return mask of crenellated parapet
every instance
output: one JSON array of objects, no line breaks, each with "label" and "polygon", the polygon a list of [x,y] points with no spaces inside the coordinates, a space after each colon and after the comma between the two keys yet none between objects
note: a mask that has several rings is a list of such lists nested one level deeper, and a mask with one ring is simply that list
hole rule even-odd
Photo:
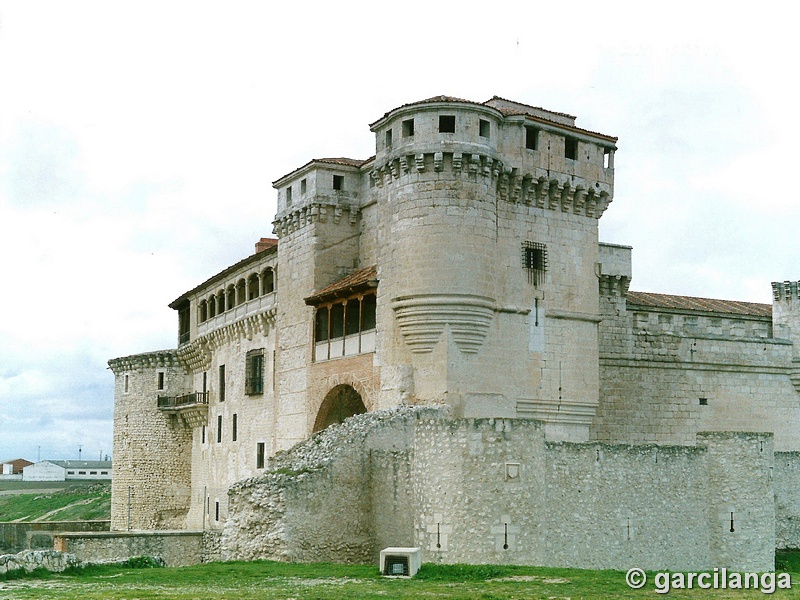
[{"label": "crenellated parapet", "polygon": [[782,282],[772,282],[773,298],[774,302],[790,302],[796,300],[800,300],[800,281],[786,281]]},{"label": "crenellated parapet", "polygon": [[154,369],[176,367],[182,364],[181,358],[176,350],[164,350],[116,358],[108,361],[109,367],[116,376],[127,371],[140,371],[148,369]]},{"label": "crenellated parapet", "polygon": [[[555,211],[585,216],[599,219],[611,203],[613,190],[609,184],[597,182],[593,184],[573,175],[557,174],[541,169],[525,172],[521,168],[508,166],[497,157],[487,154],[454,151],[420,153],[391,157],[385,164],[375,167],[369,174],[372,184],[380,189],[412,177],[433,173],[449,173],[456,178],[473,176],[487,179],[495,189],[497,195],[502,201]],[[484,200],[491,200],[487,195]]]},{"label": "crenellated parapet", "polygon": [[617,275],[601,274],[599,278],[599,292],[601,297],[614,298],[619,299],[623,298],[627,295],[631,281],[630,277],[622,275]]},{"label": "crenellated parapet", "polygon": [[313,223],[322,223],[331,222],[339,225],[343,217],[353,226],[357,221],[360,209],[356,203],[312,202],[306,205],[285,212],[273,222],[273,233],[280,237],[284,237]]}]

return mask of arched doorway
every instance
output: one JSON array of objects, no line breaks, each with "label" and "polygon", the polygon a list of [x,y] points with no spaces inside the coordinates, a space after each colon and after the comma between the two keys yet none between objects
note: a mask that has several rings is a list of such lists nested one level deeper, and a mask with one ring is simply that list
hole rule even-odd
[{"label": "arched doorway", "polygon": [[333,424],[342,422],[348,417],[366,412],[366,408],[360,395],[352,386],[344,384],[335,387],[329,391],[321,405],[314,425],[313,432],[318,432]]}]

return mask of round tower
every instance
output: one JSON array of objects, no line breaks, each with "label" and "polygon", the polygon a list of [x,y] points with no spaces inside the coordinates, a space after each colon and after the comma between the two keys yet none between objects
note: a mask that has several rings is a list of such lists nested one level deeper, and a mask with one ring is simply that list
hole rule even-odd
[{"label": "round tower", "polygon": [[616,138],[578,129],[572,116],[495,98],[483,104],[446,97],[437,97],[395,108],[370,126],[376,137],[376,154],[370,174],[370,199],[376,201],[378,217],[378,328],[385,405],[398,390],[417,402],[448,401],[461,415],[480,417],[530,416],[546,421],[550,439],[585,439],[597,405],[599,390],[597,326],[599,320],[597,223],[613,195],[613,155]]},{"label": "round tower", "polygon": [[491,322],[496,300],[490,292],[494,287],[494,255],[497,227],[496,180],[503,167],[496,147],[503,114],[490,107],[440,98],[429,101],[403,106],[389,113],[371,127],[377,136],[376,166],[371,175],[373,185],[377,186],[384,219],[379,219],[388,229],[383,232],[392,249],[381,264],[387,275],[391,272],[397,280],[390,302],[401,331],[413,354],[430,353],[446,328],[460,352],[476,353],[483,342]]}]

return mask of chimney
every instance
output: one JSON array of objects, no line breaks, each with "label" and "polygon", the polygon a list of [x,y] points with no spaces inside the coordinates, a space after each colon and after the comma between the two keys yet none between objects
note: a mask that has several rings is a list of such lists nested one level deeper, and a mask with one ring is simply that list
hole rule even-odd
[{"label": "chimney", "polygon": [[269,249],[278,244],[278,239],[272,238],[261,238],[255,245],[255,252],[257,253]]}]

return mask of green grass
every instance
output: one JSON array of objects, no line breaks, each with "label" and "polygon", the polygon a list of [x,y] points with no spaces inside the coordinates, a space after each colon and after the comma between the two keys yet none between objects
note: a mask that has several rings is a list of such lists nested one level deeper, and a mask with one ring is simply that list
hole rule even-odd
[{"label": "green grass", "polygon": [[[667,595],[656,594],[652,584],[641,590],[632,590],[625,585],[625,572],[494,565],[425,565],[414,579],[381,578],[373,565],[307,564],[278,563],[265,561],[217,563],[179,568],[155,568],[147,561],[138,560],[131,563],[143,568],[108,566],[93,566],[63,574],[49,574],[39,578],[20,578],[0,583],[0,598],[40,599],[142,599],[171,598],[181,600],[201,600],[218,598],[347,600],[370,599],[396,600],[439,599],[573,599],[701,598],[748,599],[766,597],[758,590],[673,590]],[[800,597],[800,593],[778,591],[773,595],[782,598]],[[800,562],[800,555],[794,553],[788,560]],[[800,572],[794,577],[800,587]]]},{"label": "green grass", "polygon": [[[0,521],[31,521],[43,518],[47,521],[60,521],[106,519],[110,519],[110,500],[111,496],[109,483],[94,483],[90,485],[82,484],[68,486],[55,492],[21,493],[10,495],[0,495]],[[45,517],[57,509],[59,511]]]}]

